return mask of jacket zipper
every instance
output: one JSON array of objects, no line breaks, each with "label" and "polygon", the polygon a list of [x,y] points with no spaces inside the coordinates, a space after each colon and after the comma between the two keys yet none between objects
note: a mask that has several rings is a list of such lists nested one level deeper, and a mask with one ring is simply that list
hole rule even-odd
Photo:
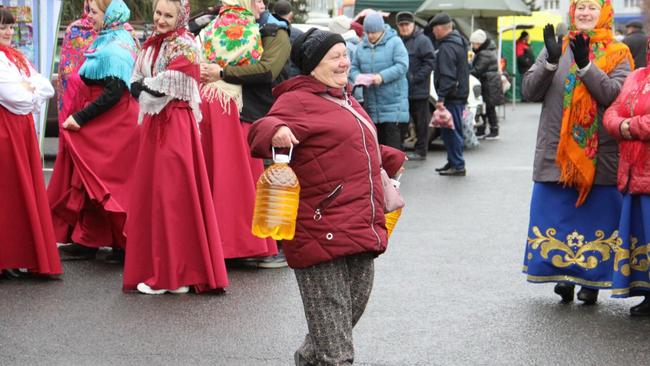
[{"label": "jacket zipper", "polygon": [[[377,245],[378,249],[381,249],[381,239],[374,226],[376,215],[376,210],[374,200],[374,184],[372,178],[372,168],[371,159],[366,142],[366,137],[364,129],[361,121],[360,121],[354,116],[357,123],[361,131],[363,146],[364,144],[364,150],[367,156],[369,172],[368,175],[370,186],[370,202],[372,211],[371,220],[370,226],[377,239]],[[346,103],[350,103],[348,97],[347,93],[345,93]]]},{"label": "jacket zipper", "polygon": [[319,203],[316,207],[314,216],[313,217],[315,221],[320,221],[322,217],[323,212],[340,193],[343,187],[342,182],[335,187],[333,191],[329,193],[327,197],[321,201]]}]

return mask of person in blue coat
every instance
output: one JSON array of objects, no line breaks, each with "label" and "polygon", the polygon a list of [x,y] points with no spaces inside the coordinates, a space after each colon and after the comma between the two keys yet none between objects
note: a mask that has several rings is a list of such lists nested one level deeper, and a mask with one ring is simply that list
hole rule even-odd
[{"label": "person in blue coat", "polygon": [[385,24],[381,15],[374,11],[365,17],[364,24],[364,38],[355,51],[350,72],[350,81],[355,84],[363,82],[364,77],[369,78],[371,83],[364,91],[364,107],[376,125],[378,132],[379,143],[399,149],[402,141],[399,124],[407,124],[409,120],[409,109],[407,73],[409,65],[409,58],[408,53],[401,39],[395,30]]}]

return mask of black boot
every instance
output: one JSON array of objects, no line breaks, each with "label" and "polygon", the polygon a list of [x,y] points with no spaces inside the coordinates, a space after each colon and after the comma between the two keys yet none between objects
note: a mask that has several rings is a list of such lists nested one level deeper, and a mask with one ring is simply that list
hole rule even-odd
[{"label": "black boot", "polygon": [[574,295],[574,287],[576,287],[572,284],[566,283],[558,283],[555,285],[554,292],[557,294],[561,296],[563,304],[564,303],[569,303],[573,301]]},{"label": "black boot", "polygon": [[581,288],[577,294],[577,296],[578,300],[582,301],[585,305],[593,305],[597,302],[598,294],[599,290],[582,287]]},{"label": "black boot", "polygon": [[451,165],[448,161],[444,166],[435,169],[436,172],[440,172],[445,171],[451,169]]},{"label": "black boot", "polygon": [[633,316],[650,316],[650,295],[646,295],[644,301],[639,304],[630,308],[630,315]]},{"label": "black boot", "polygon": [[91,248],[79,244],[73,243],[71,244],[63,245],[58,247],[59,252],[62,260],[90,260],[95,259],[96,255],[98,251],[98,248]]}]

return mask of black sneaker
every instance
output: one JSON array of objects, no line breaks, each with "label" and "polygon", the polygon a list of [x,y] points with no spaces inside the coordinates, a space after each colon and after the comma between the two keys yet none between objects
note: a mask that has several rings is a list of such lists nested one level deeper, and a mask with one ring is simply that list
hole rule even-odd
[{"label": "black sneaker", "polygon": [[564,303],[569,303],[573,301],[574,297],[574,287],[576,287],[572,284],[566,283],[558,283],[555,285],[554,292],[557,294],[561,296],[563,304]]},{"label": "black sneaker", "polygon": [[451,169],[451,165],[450,163],[446,163],[443,167],[437,168],[435,170],[436,172],[440,172],[445,171]]},{"label": "black sneaker", "polygon": [[426,160],[426,155],[421,155],[417,153],[413,152],[410,152],[406,154],[409,161],[421,161]]},{"label": "black sneaker", "polygon": [[498,131],[490,131],[490,133],[489,134],[485,136],[485,140],[498,140],[500,138],[499,135]]},{"label": "black sneaker", "polygon": [[91,248],[79,244],[73,243],[59,246],[58,249],[61,256],[61,260],[90,260],[95,259],[99,248]]},{"label": "black sneaker", "polygon": [[630,308],[630,315],[633,316],[650,316],[650,295],[646,295],[644,301],[637,305]]},{"label": "black sneaker", "polygon": [[483,128],[477,128],[476,132],[475,134],[478,139],[484,139],[486,136],[485,129]]},{"label": "black sneaker", "polygon": [[105,257],[105,261],[106,263],[115,264],[123,264],[125,259],[125,252],[123,249],[119,248],[112,248],[111,253]]},{"label": "black sneaker", "polygon": [[439,174],[443,176],[466,176],[466,169],[462,168],[463,169],[459,169],[451,167],[450,169],[439,171]]},{"label": "black sneaker", "polygon": [[577,296],[578,300],[582,301],[585,305],[593,305],[597,302],[598,294],[599,290],[582,287],[578,293],[577,292]]}]

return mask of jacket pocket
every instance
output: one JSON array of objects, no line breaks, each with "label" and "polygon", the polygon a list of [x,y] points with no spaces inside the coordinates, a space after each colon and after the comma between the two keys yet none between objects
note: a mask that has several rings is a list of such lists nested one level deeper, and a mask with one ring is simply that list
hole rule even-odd
[{"label": "jacket pocket", "polygon": [[328,206],[336,199],[341,192],[343,188],[343,184],[339,183],[328,195],[317,204],[314,213],[314,221],[320,221],[323,213]]}]

